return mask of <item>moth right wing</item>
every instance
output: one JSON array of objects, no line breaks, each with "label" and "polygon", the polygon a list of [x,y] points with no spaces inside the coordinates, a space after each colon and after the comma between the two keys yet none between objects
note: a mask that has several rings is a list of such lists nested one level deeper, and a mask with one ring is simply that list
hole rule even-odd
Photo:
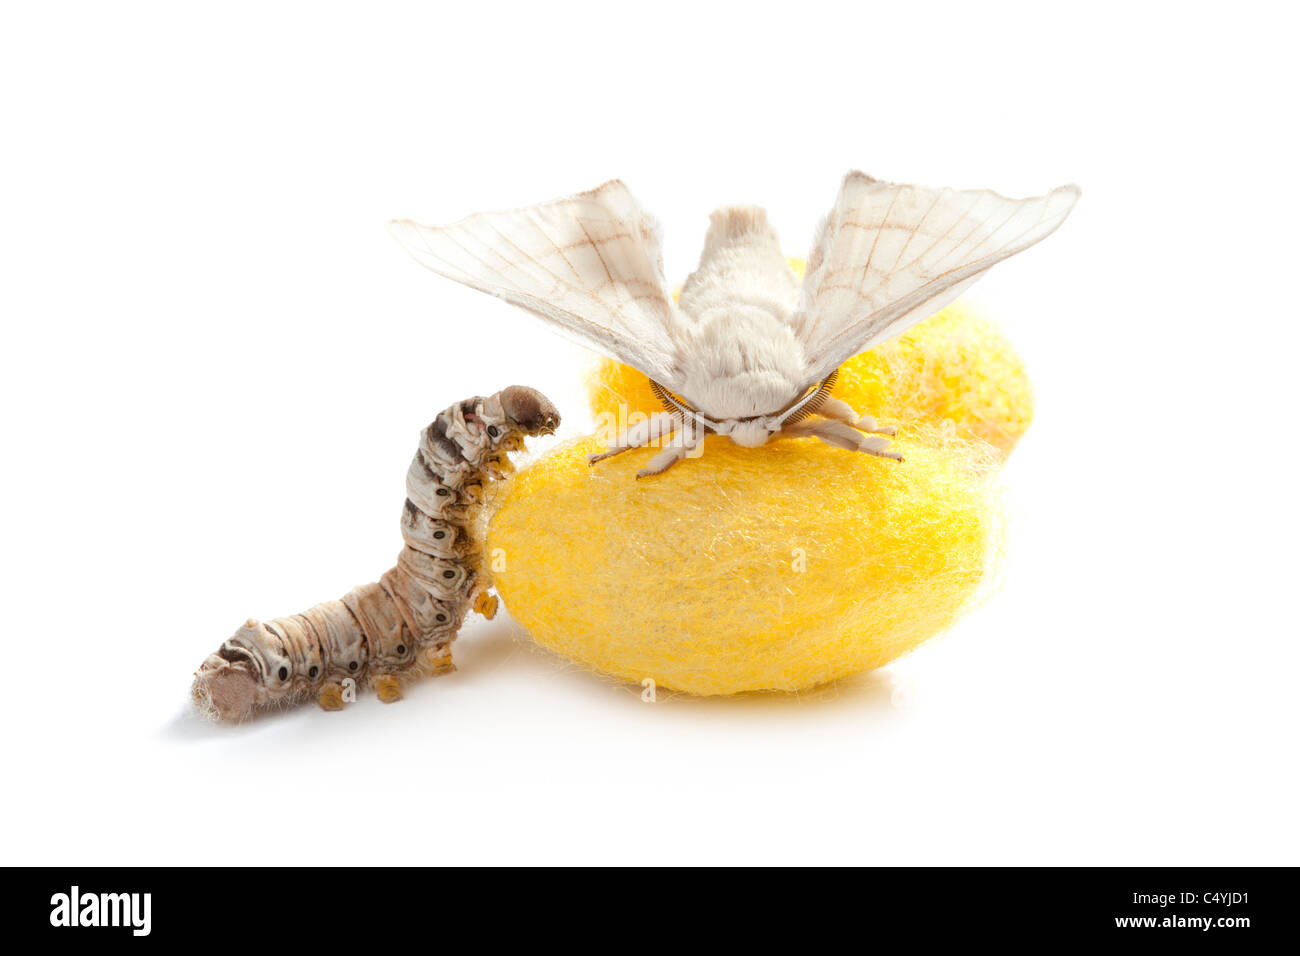
[{"label": "moth right wing", "polygon": [[664,276],[659,227],[621,181],[613,180],[589,192],[527,208],[474,215],[449,226],[423,226],[405,219],[390,223],[393,234],[417,261],[439,274],[508,301],[547,320],[570,339],[634,367],[670,388],[680,388],[681,375],[676,336],[683,326]]},{"label": "moth right wing", "polygon": [[808,382],[820,381],[852,355],[901,332],[943,308],[997,263],[1029,247],[1052,233],[1064,220],[1080,195],[1077,186],[1064,186],[1042,196],[1014,201],[991,191],[937,189],[879,181],[856,171],[846,175],[836,204],[825,221],[810,256],[794,330],[806,350]]}]

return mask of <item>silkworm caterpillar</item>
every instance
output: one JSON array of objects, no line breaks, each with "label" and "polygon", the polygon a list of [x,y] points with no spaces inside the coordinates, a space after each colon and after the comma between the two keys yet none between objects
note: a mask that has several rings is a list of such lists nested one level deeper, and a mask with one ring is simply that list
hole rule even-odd
[{"label": "silkworm caterpillar", "polygon": [[555,407],[540,391],[513,385],[488,397],[474,397],[448,407],[424,430],[408,472],[401,528],[405,544],[395,565],[377,581],[354,589],[340,600],[326,601],[300,614],[261,622],[249,618],[196,672],[191,694],[200,710],[210,716],[238,721],[262,707],[297,703],[314,696],[324,710],[342,709],[350,687],[372,685],[385,703],[399,700],[403,682],[453,669],[450,646],[470,609],[492,618],[496,610],[489,570],[483,565],[480,527],[486,483],[506,477],[514,468],[507,455],[524,447],[524,437],[553,433],[561,419]]}]

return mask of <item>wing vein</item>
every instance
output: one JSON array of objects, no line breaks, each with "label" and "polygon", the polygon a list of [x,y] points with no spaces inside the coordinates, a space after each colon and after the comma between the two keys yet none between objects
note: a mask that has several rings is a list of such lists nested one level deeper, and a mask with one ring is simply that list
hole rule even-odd
[{"label": "wing vein", "polygon": [[893,209],[898,197],[904,187],[900,184],[895,190],[880,222],[877,226],[870,251],[862,270],[862,281],[865,282],[869,274],[869,269],[881,236],[887,225],[889,216]]},{"label": "wing vein", "polygon": [[896,272],[898,265],[911,242],[914,240],[920,229],[938,203],[943,194],[942,191],[936,193],[935,197],[925,212],[915,224],[908,238],[900,249],[895,261],[890,270],[891,275]]}]

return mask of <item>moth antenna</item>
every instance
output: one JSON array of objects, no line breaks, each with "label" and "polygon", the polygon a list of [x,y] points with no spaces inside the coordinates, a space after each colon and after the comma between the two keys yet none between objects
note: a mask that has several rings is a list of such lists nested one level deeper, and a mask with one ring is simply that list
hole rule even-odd
[{"label": "moth antenna", "polygon": [[702,415],[687,404],[678,401],[660,384],[652,378],[649,380],[652,391],[663,404],[666,410],[672,412],[684,423],[688,417],[707,431],[714,432],[718,430],[718,423]]},{"label": "moth antenna", "polygon": [[680,415],[680,409],[678,405],[670,399],[666,391],[663,386],[653,379],[649,379],[651,390],[661,403],[666,410]]},{"label": "moth antenna", "polygon": [[822,382],[815,393],[811,396],[789,417],[784,420],[783,424],[791,424],[802,421],[818,411],[828,400],[838,377],[839,371],[837,368]]}]

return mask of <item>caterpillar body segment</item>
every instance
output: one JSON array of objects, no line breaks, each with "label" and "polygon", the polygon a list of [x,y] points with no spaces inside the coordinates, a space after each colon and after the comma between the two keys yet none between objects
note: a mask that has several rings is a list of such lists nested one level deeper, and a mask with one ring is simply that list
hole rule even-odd
[{"label": "caterpillar body segment", "polygon": [[480,527],[487,483],[507,476],[514,470],[508,455],[523,448],[524,437],[552,433],[561,421],[557,409],[540,392],[516,385],[490,396],[471,398],[446,408],[424,431],[408,472],[401,527],[405,544],[395,565],[377,581],[354,589],[341,599],[323,602],[302,613],[265,622],[249,619],[197,670],[191,693],[203,713],[226,720],[240,720],[262,708],[316,699],[324,710],[341,710],[356,688],[370,685],[385,702],[399,700],[404,682],[452,670],[451,645],[470,610],[493,617],[497,603],[482,556]]}]

